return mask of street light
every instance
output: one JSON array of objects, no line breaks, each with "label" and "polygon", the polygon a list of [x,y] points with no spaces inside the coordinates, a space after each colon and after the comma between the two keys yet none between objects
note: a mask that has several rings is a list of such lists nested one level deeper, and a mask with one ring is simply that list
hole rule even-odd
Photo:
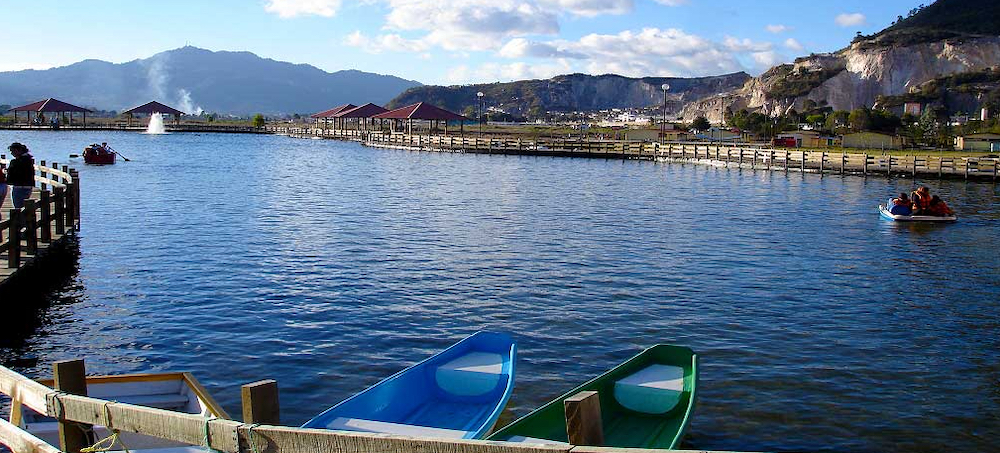
[{"label": "street light", "polygon": [[664,83],[661,87],[663,91],[663,115],[660,129],[660,133],[661,145],[665,140],[666,121],[667,103],[667,92],[670,88],[670,84]]},{"label": "street light", "polygon": [[484,97],[484,93],[480,91],[477,94],[479,110],[479,135],[481,136],[483,132],[483,121]]}]

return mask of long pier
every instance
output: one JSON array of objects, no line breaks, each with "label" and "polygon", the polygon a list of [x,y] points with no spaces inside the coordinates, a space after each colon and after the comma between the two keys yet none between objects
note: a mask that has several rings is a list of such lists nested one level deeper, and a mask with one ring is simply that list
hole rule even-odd
[{"label": "long pier", "polygon": [[[92,442],[86,435],[92,425],[102,425],[113,431],[143,434],[199,447],[221,453],[649,453],[653,450],[640,449],[576,446],[568,444],[550,445],[471,440],[452,440],[280,426],[276,418],[278,403],[277,384],[273,381],[261,381],[241,386],[243,422],[228,420],[116,402],[86,396],[85,367],[82,359],[54,363],[55,388],[50,388],[0,365],[0,393],[12,399],[12,423],[0,419],[0,443],[7,445],[16,453],[77,453]],[[18,427],[21,405],[58,420],[61,448],[49,444]],[[670,450],[655,450],[666,453]]]},{"label": "long pier", "polygon": [[[49,131],[119,131],[142,132],[147,131],[147,126],[143,125],[111,124],[65,125],[55,127],[44,125],[31,125],[17,124],[0,126],[0,130]],[[261,134],[266,133],[263,128],[258,128],[250,126],[203,123],[185,123],[164,123],[165,132],[237,133],[254,134]]]},{"label": "long pier", "polygon": [[[18,276],[22,270],[32,265],[34,261],[45,255],[52,246],[59,243],[79,230],[80,206],[79,176],[76,170],[53,163],[47,166],[44,160],[34,167],[36,171],[35,180],[36,186],[30,197],[20,209],[12,208],[0,215],[0,293],[6,290]],[[0,163],[8,164],[7,159],[0,154]]]},{"label": "long pier", "polygon": [[540,138],[516,138],[512,136],[446,135],[424,135],[352,130],[270,126],[263,128],[269,133],[305,138],[324,138],[356,141],[368,146],[408,150],[517,155],[557,156],[614,159],[633,159],[668,162],[685,162],[707,165],[789,172],[790,171],[871,176],[941,178],[996,181],[1000,175],[1000,159],[981,157],[953,157],[922,155],[898,155],[839,152],[820,149],[784,149],[748,144],[684,143],[664,143],[631,141]]}]

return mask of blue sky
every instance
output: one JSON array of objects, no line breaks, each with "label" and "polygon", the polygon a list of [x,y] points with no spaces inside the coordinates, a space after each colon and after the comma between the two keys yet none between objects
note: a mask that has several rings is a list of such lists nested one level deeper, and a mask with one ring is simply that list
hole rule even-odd
[{"label": "blue sky", "polygon": [[459,84],[545,77],[568,72],[615,73],[631,76],[703,76],[743,70],[755,75],[775,64],[812,52],[828,52],[844,47],[857,32],[870,33],[881,29],[922,2],[903,0],[780,1],[776,0],[356,0],[213,0],[46,2],[0,1],[5,40],[0,57],[0,71],[59,66],[90,58],[119,62],[148,57],[161,51],[189,45],[215,50],[245,50],[273,59],[313,65],[327,71],[353,69],[394,75],[430,84]]}]

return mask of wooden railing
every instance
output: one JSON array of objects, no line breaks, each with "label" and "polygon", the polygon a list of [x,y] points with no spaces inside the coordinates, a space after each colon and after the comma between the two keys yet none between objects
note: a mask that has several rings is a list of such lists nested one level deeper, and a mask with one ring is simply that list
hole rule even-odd
[{"label": "wooden railing", "polygon": [[997,180],[1000,175],[1000,159],[979,157],[951,157],[911,155],[897,156],[885,154],[872,155],[841,151],[798,149],[792,150],[745,144],[667,143],[628,141],[542,138],[469,134],[435,135],[414,135],[389,132],[267,126],[266,132],[305,137],[320,137],[358,141],[371,146],[444,151],[505,154],[557,155],[584,157],[657,160],[679,160],[773,170],[870,175],[895,175]]},{"label": "wooden railing", "polygon": [[[49,388],[0,365],[0,393],[10,396],[15,408],[22,405],[60,421],[61,451],[75,453],[89,442],[84,434],[91,425],[101,425],[113,430],[142,434],[207,448],[226,453],[515,453],[648,453],[650,450],[572,446],[567,444],[547,445],[468,440],[450,440],[300,428],[267,424],[270,420],[255,417],[268,411],[260,411],[261,403],[253,401],[254,395],[273,395],[275,408],[277,404],[276,384],[270,380],[242,386],[244,422],[213,418],[86,397],[85,374],[83,360],[57,362],[54,367],[56,389]],[[56,453],[30,434],[11,424],[0,426],[0,441],[13,448],[14,453]],[[254,391],[263,388],[265,392]]]},{"label": "wooden railing", "polygon": [[[22,208],[10,208],[0,223],[0,253],[7,253],[7,269],[17,269],[23,264],[25,255],[37,255],[40,246],[46,246],[67,233],[78,230],[80,210],[79,203],[79,177],[76,170],[53,163],[47,166],[44,160],[34,167],[37,173],[34,178],[38,192],[37,199],[33,196],[27,200]],[[5,165],[9,163],[5,157],[0,154],[0,163]]]}]

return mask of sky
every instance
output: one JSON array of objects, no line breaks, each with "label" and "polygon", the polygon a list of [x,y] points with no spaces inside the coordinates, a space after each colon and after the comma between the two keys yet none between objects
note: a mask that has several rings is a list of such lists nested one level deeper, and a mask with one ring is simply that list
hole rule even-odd
[{"label": "sky", "polygon": [[925,0],[841,0],[837,1],[737,0],[213,0],[128,1],[108,0],[32,2],[0,0],[0,18],[5,36],[0,57],[0,71],[51,68],[90,58],[122,63],[186,45],[215,50],[245,50],[270,59],[309,64],[330,72],[349,69],[394,75],[427,84],[451,85],[542,78],[573,72],[643,76],[695,77],[743,71],[756,75],[770,67],[810,53],[830,52],[845,47],[858,31],[867,34],[878,31]]}]

